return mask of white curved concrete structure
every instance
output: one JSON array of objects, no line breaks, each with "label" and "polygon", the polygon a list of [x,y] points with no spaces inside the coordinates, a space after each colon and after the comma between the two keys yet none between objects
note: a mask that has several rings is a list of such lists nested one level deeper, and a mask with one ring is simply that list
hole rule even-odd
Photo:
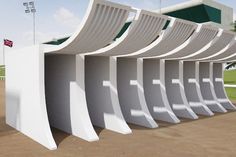
[{"label": "white curved concrete structure", "polygon": [[207,106],[205,103],[201,93],[199,81],[199,68],[197,63],[193,61],[181,61],[183,65],[183,70],[184,88],[186,97],[189,104],[195,113],[207,116],[213,116],[214,114]]},{"label": "white curved concrete structure", "polygon": [[[207,105],[204,100],[207,96],[202,96],[203,93],[200,92],[199,75],[199,64],[194,61],[185,61],[187,62],[183,62],[184,66],[184,85],[186,96],[191,106],[192,103],[192,106],[198,106],[200,105],[205,108],[207,112],[206,104]],[[227,47],[227,46],[231,44],[234,39],[235,34],[232,32],[220,30],[218,33],[217,37],[204,48],[201,50],[197,52],[182,58],[182,59],[189,60],[201,60],[210,56],[212,56],[220,52],[224,52]],[[208,103],[210,98],[208,96],[208,101],[206,100]],[[214,91],[212,90],[208,90],[208,92],[210,91]],[[216,100],[211,100],[214,101],[218,101]],[[215,95],[214,93],[211,95]],[[208,115],[212,115],[211,113]]]},{"label": "white curved concrete structure", "polygon": [[143,62],[143,82],[145,98],[150,112],[154,119],[155,119],[172,123],[179,123],[180,121],[175,115],[171,108],[166,94],[165,77],[163,74],[165,73],[165,64],[163,60],[153,59],[144,59]]},{"label": "white curved concrete structure", "polygon": [[[114,39],[125,23],[132,8],[103,0],[91,0],[85,17],[77,31],[64,43],[58,46],[45,46],[41,48],[37,46],[21,50],[21,54],[17,51],[6,54],[6,76],[10,81],[6,82],[7,103],[6,108],[7,112],[6,117],[8,124],[17,129],[41,144],[50,149],[55,149],[56,145],[53,139],[49,125],[48,118],[52,126],[89,141],[99,140],[95,132],[89,117],[84,88],[84,75],[77,74],[84,74],[83,57],[74,55],[82,53],[97,50],[109,44]],[[24,62],[25,57],[33,62],[31,66],[27,66],[28,70],[20,65],[19,61]],[[44,67],[46,72],[46,100],[44,92]],[[16,72],[19,73],[20,69],[25,77],[15,77]],[[31,75],[33,72],[38,74]],[[39,94],[32,95],[34,92]],[[47,100],[47,106],[45,102]],[[49,115],[47,116],[47,110]],[[64,54],[69,56],[64,56]],[[27,73],[31,71],[32,73]]]},{"label": "white curved concrete structure", "polygon": [[88,52],[92,52],[104,47],[109,43],[111,43],[116,36],[124,25],[128,17],[132,7],[122,5],[104,0],[90,0],[90,2],[86,13],[80,25],[76,31],[68,40],[63,43],[59,45],[53,46],[48,46],[44,53],[70,54],[80,54]]},{"label": "white curved concrete structure", "polygon": [[[145,56],[155,56],[159,53],[162,54],[174,49],[179,46],[183,43],[192,35],[193,31],[197,28],[196,24],[182,20],[172,18],[170,24],[167,28],[156,40],[146,47],[138,51],[131,54],[118,56],[118,64],[118,91],[123,94],[127,89],[127,82],[134,86],[135,86],[136,90],[132,89],[128,90],[128,91],[133,93],[132,96],[137,95],[141,103],[147,104],[152,115],[155,119],[169,122],[174,123],[178,123],[180,122],[171,109],[169,105],[167,97],[165,91],[164,86],[158,86],[150,80],[145,80],[149,78],[145,78],[143,82],[143,74],[144,70],[146,72],[155,73],[163,79],[157,77],[152,80],[157,80],[164,81],[164,76],[159,74],[158,75],[158,71],[150,71],[152,68],[143,70],[143,60],[138,58]],[[155,91],[159,91],[159,93],[162,93],[162,99],[158,100],[154,105],[150,103],[154,101],[152,98],[157,96],[158,93],[152,93],[148,92],[152,87]],[[137,101],[135,100],[129,100],[123,95],[123,100],[127,103],[130,101]],[[155,64],[149,64],[149,66],[154,66],[153,69],[156,69],[158,66],[158,61],[156,67]],[[144,81],[146,86],[148,82],[149,87],[144,89],[143,83]],[[173,42],[173,45],[166,46],[169,42]],[[137,114],[143,115],[144,114],[136,111],[136,115]],[[119,84],[119,82],[126,82],[126,86],[125,84]],[[131,75],[130,71],[137,71]],[[152,96],[147,96],[147,93],[152,94]],[[163,85],[166,83],[162,82],[159,82]],[[148,64],[149,60],[144,62]],[[158,51],[162,49],[164,51]],[[159,70],[163,73],[164,71]],[[120,81],[123,79],[125,81]]]},{"label": "white curved concrete structure", "polygon": [[[171,58],[181,58],[181,56],[185,56],[190,54],[196,52],[202,51],[210,47],[210,42],[214,39],[218,32],[218,29],[210,26],[203,25],[203,26],[199,25],[197,30],[193,34],[194,26],[190,32],[191,32],[191,37],[186,38],[183,33],[182,37],[185,37],[185,40],[173,40],[173,36],[169,35],[168,37],[168,32],[172,32],[167,30],[167,33],[163,35],[160,39],[152,43],[150,46],[133,54],[139,57],[152,58],[154,57],[156,58],[160,57]],[[167,96],[169,93],[169,100],[174,107],[178,108],[176,114],[181,117],[187,118],[196,119],[197,117],[191,109],[186,97],[184,93],[183,79],[183,75],[177,73],[183,71],[181,63],[178,67],[174,66],[174,67],[170,66],[170,68],[179,68],[174,70],[179,77],[179,82],[172,86],[170,85],[173,83],[166,85]],[[203,103],[201,106],[196,106],[196,103],[193,107],[198,114],[209,115],[214,115]],[[160,75],[165,75],[166,80],[169,80],[166,78],[171,78],[174,72],[168,73],[170,70],[166,69],[166,73]],[[173,98],[176,93],[180,94],[178,98],[181,98],[181,100],[175,99]],[[173,43],[173,50],[169,49],[172,45],[168,46],[168,48],[165,44]],[[185,108],[181,107],[181,109],[175,106],[177,104],[184,104],[181,106],[185,106]],[[180,91],[174,93],[172,92],[176,87],[176,91]],[[182,110],[185,114],[178,111]],[[177,60],[175,64],[179,64]],[[181,42],[181,45],[176,44]],[[202,109],[195,109],[199,107]],[[172,38],[173,42],[170,42]],[[176,27],[178,31],[178,29],[180,28]],[[184,30],[183,28],[179,30]],[[171,65],[174,61],[173,61],[172,61]],[[165,63],[169,64],[169,62]],[[196,25],[195,28],[196,30]]]},{"label": "white curved concrete structure", "polygon": [[[211,26],[198,24],[157,14],[153,12],[136,9],[104,0],[91,0],[86,15],[78,29],[68,40],[58,46],[46,45],[34,46],[11,52],[6,54],[6,120],[8,124],[50,149],[57,148],[50,129],[51,126],[59,129],[88,141],[95,141],[99,139],[92,125],[94,125],[124,134],[130,134],[131,130],[126,122],[150,128],[159,127],[153,119],[176,123],[181,122],[176,116],[184,118],[197,119],[196,113],[209,116],[213,115],[212,111],[217,112],[228,112],[224,109],[236,109],[228,99],[223,88],[221,61],[234,60],[236,47],[235,34]],[[131,12],[135,14],[131,24],[121,37],[116,38],[118,33],[122,30]],[[170,20],[168,27],[164,28],[168,20]],[[215,61],[214,65],[208,61]],[[20,72],[21,78],[17,77]]]},{"label": "white curved concrete structure", "polygon": [[[195,103],[191,102],[191,98],[189,98],[189,103],[185,94],[183,72],[183,62],[175,61],[166,61],[165,65],[166,70],[165,74],[166,86],[167,95],[171,104],[172,104],[173,110],[175,111],[174,107],[175,109],[176,107],[176,114],[181,117],[188,118],[196,119],[197,117],[193,112],[190,107],[198,114],[207,115],[209,116],[214,114],[200,101],[196,106],[196,101]],[[201,51],[207,47],[209,47],[209,43],[213,40],[218,31],[218,29],[208,26],[199,26],[197,30],[185,43],[178,48],[172,51],[167,53],[169,55],[161,55],[161,57],[166,56],[164,57],[168,59],[171,58],[180,58],[184,56],[186,56],[195,52]],[[199,92],[195,91],[196,92],[199,94]],[[198,43],[200,44],[195,44]],[[191,95],[186,95],[189,96]]]},{"label": "white curved concrete structure", "polygon": [[234,106],[232,103],[227,96],[224,86],[223,71],[224,71],[223,68],[223,64],[221,63],[213,63],[212,67],[213,69],[213,83],[216,96],[219,102],[225,109],[230,110],[236,110],[235,104]]},{"label": "white curved concrete structure", "polygon": [[[157,119],[174,123],[178,123],[179,121],[174,115],[171,109],[175,109],[172,103],[169,103],[170,99],[168,100],[165,90],[165,70],[155,71],[151,71],[150,69],[156,69],[158,67],[164,68],[163,63],[157,60],[156,64],[152,64],[152,60],[145,60],[145,64],[148,65],[149,69],[145,68],[144,73],[154,74],[156,72],[156,77],[151,80],[146,76],[144,82],[147,87],[143,87],[143,67],[139,64],[143,64],[143,59],[135,59],[142,57],[152,58],[158,55],[164,55],[168,52],[172,51],[178,47],[179,47],[188,40],[196,29],[197,25],[193,23],[182,20],[172,19],[172,20],[169,26],[158,39],[151,44],[145,48],[132,54],[128,55],[118,56],[121,57],[131,57],[133,58],[119,59],[128,62],[133,62],[133,66],[138,65],[136,70],[140,74],[138,80],[139,80],[138,85],[141,92],[139,94],[144,92],[146,96],[146,99],[148,103],[149,109],[153,116]],[[197,115],[192,111],[190,107],[188,107],[184,114],[180,114],[179,109],[176,110],[175,114],[180,117],[195,119],[197,119]],[[154,104],[150,104],[153,102],[153,97],[156,97],[158,93],[152,93],[148,92],[153,89],[162,93],[161,99]],[[172,42],[174,44],[168,44]],[[156,85],[160,83],[160,86]],[[151,95],[148,96],[148,94],[153,94]],[[157,65],[160,63],[160,66]],[[171,108],[169,105],[171,104]],[[126,67],[132,67],[131,66]],[[129,80],[132,81],[132,79]],[[119,72],[118,75],[119,77]],[[118,88],[119,90],[119,85]]]},{"label": "white curved concrete structure", "polygon": [[[90,53],[86,53],[86,73],[86,91],[88,103],[89,108],[92,105],[94,109],[99,104],[105,104],[120,107],[127,122],[146,127],[153,128],[157,127],[157,125],[151,116],[145,103],[145,102],[141,100],[145,97],[135,97],[135,94],[130,98],[129,94],[132,94],[132,91],[137,93],[139,89],[135,90],[137,87],[128,84],[123,92],[118,91],[123,89],[122,83],[125,83],[125,77],[121,74],[125,71],[118,71],[117,75],[117,62],[116,57],[108,57],[112,56],[132,53],[150,44],[159,34],[165,25],[167,21],[168,17],[159,15],[158,14],[142,10],[138,10],[138,12],[134,20],[126,32],[118,39],[110,45],[104,48],[94,52]],[[133,72],[133,69],[125,68],[120,68],[123,70],[129,70],[130,74]],[[132,112],[138,111],[144,114],[138,115]],[[97,96],[97,93],[104,93],[103,96]],[[97,115],[94,113],[90,114],[91,118],[95,115]],[[113,93],[109,97],[109,93]],[[120,65],[118,64],[118,70]],[[123,78],[119,78],[120,75]],[[117,89],[117,83],[119,88]],[[107,95],[104,95],[107,91]],[[118,83],[117,80],[117,76],[118,78]],[[94,119],[98,119],[97,117]]]},{"label": "white curved concrete structure", "polygon": [[146,127],[153,128],[157,127],[157,125],[153,119],[148,109],[145,99],[143,87],[143,81],[142,79],[143,75],[142,71],[143,67],[141,62],[137,62],[137,59],[129,58],[118,58],[117,61],[117,86],[119,98],[122,110],[127,122],[133,123],[139,125],[145,126]]},{"label": "white curved concrete structure", "polygon": [[186,57],[184,60],[193,60],[191,61],[198,60],[205,60],[213,57],[218,55],[216,54],[219,54],[225,52],[225,51],[230,44],[231,46],[232,41],[234,41],[235,35],[233,32],[224,30],[220,30],[217,36],[214,40],[214,41],[210,43],[210,47],[209,47],[205,50],[199,53],[200,52],[195,53],[191,56]]},{"label": "white curved concrete structure", "polygon": [[235,56],[236,41],[236,37],[224,50],[224,51],[220,53],[213,56],[208,57],[202,61],[217,61],[221,62],[219,61],[225,62],[230,61],[233,56]]},{"label": "white curved concrete structure", "polygon": [[[166,61],[166,71],[165,75],[166,81],[166,89],[169,100],[174,108],[175,107],[177,111],[175,112],[179,112],[178,115],[184,115],[184,118],[191,118],[195,119],[198,117],[194,116],[193,116],[191,108],[196,112],[194,113],[210,116],[214,114],[208,109],[206,105],[202,103],[201,96],[200,96],[198,91],[195,91],[195,96],[197,96],[198,101],[192,102],[192,98],[189,92],[187,95],[185,89],[186,80],[184,85],[184,63],[180,61],[173,61],[173,58],[174,59],[181,59],[187,56],[191,55],[195,53],[198,53],[210,47],[210,43],[214,39],[218,32],[218,29],[210,26],[204,25],[203,24],[192,36],[189,40],[188,39],[186,46],[182,45],[182,48],[176,52],[172,53],[169,53],[169,55],[164,57],[168,60],[172,60],[172,61]],[[191,73],[186,69],[185,69],[185,73]],[[186,86],[186,90],[188,90],[188,86]],[[196,90],[198,88],[195,88],[195,89],[192,90]],[[191,84],[194,85],[196,86],[196,84]],[[194,71],[195,67],[193,70]]]},{"label": "white curved concrete structure", "polygon": [[172,18],[169,25],[168,26],[165,31],[161,34],[159,38],[146,47],[140,50],[129,55],[124,55],[119,57],[128,57],[132,56],[135,58],[152,58],[156,56],[160,57],[161,56],[165,56],[170,53],[173,53],[177,51],[179,47],[183,47],[182,45],[186,46],[185,45],[187,44],[186,39],[187,41],[197,28],[199,26],[195,23],[183,20]]},{"label": "white curved concrete structure", "polygon": [[211,109],[211,111],[215,112],[219,112],[223,113],[227,112],[219,102],[214,90],[213,77],[213,68],[211,68],[212,64],[213,63],[207,62],[200,62],[199,65],[199,80],[201,92],[206,105]]},{"label": "white curved concrete structure", "polygon": [[199,31],[195,32],[189,40],[187,45],[177,52],[174,53],[167,56],[165,56],[165,59],[186,59],[187,57],[192,55],[196,53],[199,53],[209,48],[212,41],[213,41],[217,34],[219,30],[218,28],[206,25],[202,25]]},{"label": "white curved concrete structure", "polygon": [[198,119],[198,117],[193,111],[187,100],[184,89],[183,84],[183,66],[182,62],[176,61],[165,61],[165,80],[167,96],[170,103],[175,114],[179,117],[193,119]]},{"label": "white curved concrete structure", "polygon": [[226,59],[228,60],[223,60],[220,62],[235,62],[236,60],[236,56],[232,56],[228,58]]},{"label": "white curved concrete structure", "polygon": [[[52,53],[54,54],[51,56],[46,56],[56,60],[53,62],[48,61],[47,71],[48,69],[49,80],[54,80],[58,78],[56,69],[60,70],[65,69],[64,73],[68,73],[69,69],[71,70],[71,78],[66,80],[64,76],[62,80],[56,82],[54,81],[46,84],[47,91],[52,91],[46,95],[48,95],[47,101],[51,103],[46,104],[50,110],[49,115],[50,119],[58,120],[58,121],[52,124],[56,127],[85,139],[88,140],[84,135],[81,135],[81,129],[85,129],[87,124],[94,125],[124,134],[132,133],[130,129],[126,123],[117,102],[111,104],[109,103],[115,101],[113,93],[107,93],[103,91],[99,92],[95,95],[90,90],[91,85],[94,85],[94,89],[96,92],[96,82],[92,83],[87,81],[96,78],[98,82],[99,77],[93,77],[96,72],[86,73],[86,63],[85,52],[92,52],[104,47],[112,42],[124,25],[132,8],[105,1],[98,1],[100,4],[94,4],[96,1],[91,4],[92,8],[87,17],[85,15],[86,23],[82,22],[82,27],[64,43],[58,46],[53,47],[49,47],[46,51],[48,55]],[[91,122],[85,122],[82,116],[80,122],[78,115],[83,115],[77,105],[79,104],[84,107],[88,107],[89,117],[91,118]],[[59,62],[57,59],[60,54],[70,55],[71,59],[67,61],[67,57],[62,57],[62,64],[59,65],[50,70],[51,64]],[[64,124],[71,124],[71,126],[61,125],[63,124],[63,120],[59,120],[57,116],[60,112],[71,117],[66,121],[64,119]],[[71,91],[61,90],[61,91],[54,87],[65,84],[69,89],[69,85],[73,80],[73,85],[70,86]],[[108,101],[99,101],[99,97],[108,95],[111,97]],[[75,113],[66,114],[70,103],[70,107]],[[92,133],[92,129],[86,131],[86,135]],[[71,130],[66,130],[71,127],[75,128],[72,133]],[[64,68],[59,66],[71,66]],[[87,66],[88,67],[94,67],[93,65]],[[86,86],[86,81],[88,82],[88,86]],[[60,93],[61,97],[57,98]],[[65,102],[65,100],[69,100],[69,102]],[[53,110],[53,108],[57,108],[57,110]],[[101,77],[107,77],[106,75]],[[70,96],[67,98],[64,96]],[[58,104],[61,104],[59,108]],[[70,63],[74,62],[74,64]]]},{"label": "white curved concrete structure", "polygon": [[[226,109],[234,110],[236,108],[235,107],[230,101],[227,97],[222,80],[223,80],[223,70],[221,66],[218,65],[221,63],[217,63],[216,62],[217,66],[213,66],[216,65],[212,63],[208,65],[206,63],[202,63],[200,61],[200,65],[205,64],[206,68],[202,68],[201,71],[202,75],[203,75],[203,73],[209,74],[208,76],[200,76],[200,77],[205,79],[205,80],[207,84],[207,79],[209,85],[203,87],[206,88],[208,92],[202,92],[202,95],[205,99],[206,104],[215,105],[215,109],[218,105],[218,109],[216,109],[212,111],[219,112],[223,112],[222,107]],[[235,43],[235,33],[226,31],[223,31],[222,35],[219,38],[209,49],[191,58],[190,60],[193,59],[203,61],[207,60],[212,61],[222,61],[225,59],[230,58],[230,56],[234,55]],[[198,68],[199,63],[198,63],[196,68]],[[209,67],[211,72],[210,74],[209,73]],[[210,94],[208,93],[211,92]]]},{"label": "white curved concrete structure", "polygon": [[[44,55],[40,49],[39,45],[23,49],[16,52],[6,53],[5,62],[7,68],[6,69],[6,123],[49,149],[53,150],[57,148],[57,147],[51,132],[49,123],[48,118],[45,99],[44,80],[44,67],[43,69],[44,61]],[[27,57],[27,62],[23,60]],[[22,77],[19,77],[19,74],[22,74]]]}]

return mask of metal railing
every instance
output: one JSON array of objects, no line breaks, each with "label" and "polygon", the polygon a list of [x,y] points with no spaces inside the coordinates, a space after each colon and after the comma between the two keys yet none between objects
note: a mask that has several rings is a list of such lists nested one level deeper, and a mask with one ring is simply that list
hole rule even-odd
[{"label": "metal railing", "polygon": [[226,84],[223,86],[226,88],[236,88],[236,85]]}]

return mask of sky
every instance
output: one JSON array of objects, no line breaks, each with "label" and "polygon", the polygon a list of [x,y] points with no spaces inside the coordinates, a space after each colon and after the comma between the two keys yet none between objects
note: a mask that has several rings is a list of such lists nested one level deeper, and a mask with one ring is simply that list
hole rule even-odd
[{"label": "sky", "polygon": [[[56,1],[48,0],[34,0],[36,8],[36,43],[41,43],[55,39],[71,35],[76,29],[83,17],[87,8],[89,0],[54,0]],[[24,12],[25,8],[23,5],[23,2],[29,2],[26,0],[0,0],[0,11],[2,12],[0,15],[1,22],[0,23],[0,40],[7,39],[14,41],[14,48],[19,48],[32,45],[33,43],[33,14],[27,14]],[[123,4],[130,5],[134,7],[142,9],[155,10],[159,9],[159,0],[109,0],[111,1]],[[187,1],[189,0],[162,0],[162,7],[165,7]],[[229,6],[234,7],[234,11],[236,12],[236,0],[215,0]],[[10,48],[6,48],[5,51],[11,50]],[[0,53],[2,53],[2,49],[0,47]]]}]

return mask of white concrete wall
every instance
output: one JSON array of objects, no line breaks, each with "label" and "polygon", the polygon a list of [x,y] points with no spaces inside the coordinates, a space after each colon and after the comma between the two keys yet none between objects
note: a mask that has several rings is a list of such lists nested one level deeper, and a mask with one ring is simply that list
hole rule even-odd
[{"label": "white concrete wall", "polygon": [[51,133],[47,112],[45,99],[44,80],[44,55],[41,50],[39,46],[32,46],[17,51],[6,53],[6,111],[6,123],[31,138],[38,142],[49,149],[56,149],[57,147]]},{"label": "white concrete wall", "polygon": [[169,103],[166,93],[165,82],[165,74],[164,76],[165,71],[164,64],[162,60],[156,59],[144,59],[143,62],[143,81],[145,97],[149,110],[154,119],[155,119],[172,123],[179,123],[180,121],[175,115],[172,110]]},{"label": "white concrete wall", "polygon": [[[172,6],[164,8],[162,8],[162,12],[163,14],[165,13],[172,12],[174,11],[183,9],[195,6],[202,4],[206,4],[207,5],[218,9],[221,10],[221,20],[222,24],[220,24],[213,22],[206,22],[208,23],[215,26],[220,27],[227,30],[233,29],[231,25],[233,21],[233,8],[232,8],[229,6],[227,6],[214,0],[191,0],[189,1]],[[158,10],[157,12],[159,12]]]},{"label": "white concrete wall", "polygon": [[131,131],[126,122],[121,111],[120,104],[118,99],[118,95],[116,81],[116,60],[111,57],[93,56],[85,56],[85,85],[86,97],[89,111],[92,123],[97,126],[111,130],[119,133],[126,134],[130,134]]},{"label": "white concrete wall", "polygon": [[235,110],[236,108],[234,104],[233,106],[233,103],[228,99],[227,94],[224,87],[223,72],[223,64],[221,63],[214,63],[212,69],[213,67],[213,80],[214,88],[216,95],[216,96],[218,99],[218,100],[222,106],[226,109],[231,110]]},{"label": "white concrete wall", "polygon": [[[233,21],[233,8],[232,8],[229,6],[227,6],[221,3],[217,2],[214,0],[202,0],[204,4],[205,4],[218,9],[221,10],[221,27],[224,29],[228,30],[232,29],[232,26],[231,25]],[[216,26],[219,26],[217,23]]]},{"label": "white concrete wall", "polygon": [[45,57],[45,76],[46,96],[47,106],[50,124],[54,127],[81,138],[88,141],[94,141],[98,140],[98,136],[96,134],[91,122],[88,111],[84,88],[84,65],[83,67],[84,61],[79,56],[73,55],[49,55]]},{"label": "white concrete wall", "polygon": [[130,123],[150,128],[154,128],[158,127],[158,126],[152,117],[148,109],[145,98],[144,93],[142,76],[143,74],[142,67],[140,67],[138,62],[136,58],[118,58],[117,61],[117,85],[120,104],[123,114],[127,122]]}]

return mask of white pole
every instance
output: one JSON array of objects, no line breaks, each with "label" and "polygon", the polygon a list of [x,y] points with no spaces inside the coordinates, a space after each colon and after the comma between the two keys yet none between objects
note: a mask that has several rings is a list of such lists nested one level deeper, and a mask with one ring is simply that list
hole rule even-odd
[{"label": "white pole", "polygon": [[3,65],[5,65],[5,46],[3,42]]},{"label": "white pole", "polygon": [[160,6],[160,15],[162,13],[161,8],[162,10],[162,0],[160,0],[159,6],[160,4],[159,8]]},{"label": "white pole", "polygon": [[33,12],[33,38],[34,46],[36,44],[35,31],[36,30],[35,27],[35,12]]}]

